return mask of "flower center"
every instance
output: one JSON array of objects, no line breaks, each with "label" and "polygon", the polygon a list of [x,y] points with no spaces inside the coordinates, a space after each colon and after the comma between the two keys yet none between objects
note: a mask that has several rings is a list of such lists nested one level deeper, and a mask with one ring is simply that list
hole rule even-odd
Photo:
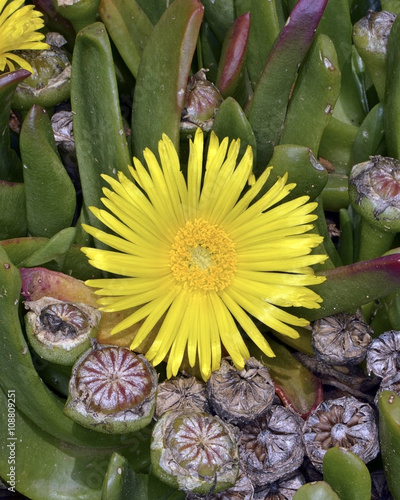
[{"label": "flower center", "polygon": [[170,254],[170,265],[175,279],[183,284],[185,288],[195,289],[205,291],[221,291],[229,285],[236,269],[237,261],[234,243],[227,234],[220,226],[211,224],[203,219],[196,219],[188,222],[177,233]]}]

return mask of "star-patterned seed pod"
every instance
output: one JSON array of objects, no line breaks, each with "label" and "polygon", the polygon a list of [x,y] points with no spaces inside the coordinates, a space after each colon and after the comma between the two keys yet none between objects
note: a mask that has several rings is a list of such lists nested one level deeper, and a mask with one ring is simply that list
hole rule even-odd
[{"label": "star-patterned seed pod", "polygon": [[168,379],[159,384],[157,394],[155,416],[157,419],[164,413],[169,410],[176,410],[187,409],[207,412],[209,407],[206,395],[206,386],[204,382],[198,380],[194,377],[185,377],[181,376],[172,379]]},{"label": "star-patterned seed pod", "polygon": [[274,385],[268,369],[261,362],[254,358],[250,358],[247,361],[243,370],[239,370],[233,366],[232,362],[226,358],[221,361],[220,369],[212,373],[211,377],[207,382],[207,395],[214,411],[223,419],[235,425],[242,425],[259,417],[266,413],[272,405],[275,392]]},{"label": "star-patterned seed pod", "polygon": [[297,469],[302,463],[304,455],[304,447],[301,428],[302,422],[299,416],[282,406],[274,405],[266,414],[241,428],[239,440],[239,446],[242,469],[251,479],[256,488],[264,486],[289,475]]},{"label": "star-patterned seed pod", "polygon": [[348,365],[359,364],[366,357],[367,349],[371,342],[371,329],[365,322],[360,311],[358,309],[355,314],[342,313],[317,320],[312,325],[312,344],[316,357],[327,364],[334,365]]},{"label": "star-patterned seed pod", "polygon": [[329,448],[337,446],[350,450],[366,463],[376,457],[379,451],[378,431],[373,409],[369,404],[359,401],[351,396],[322,402],[309,416],[303,425],[303,434],[307,454],[313,464],[318,470],[322,471],[323,456]]},{"label": "star-patterned seed pod", "polygon": [[239,471],[239,453],[237,443],[236,428],[223,421],[217,416],[213,416],[204,412],[199,412],[183,410],[169,410],[163,414],[156,424],[153,430],[151,446],[151,461],[153,474],[166,483],[183,491],[204,494],[226,490],[234,485],[237,479]]},{"label": "star-patterned seed pod", "polygon": [[399,371],[400,365],[400,331],[389,330],[373,340],[368,350],[366,359],[367,363],[367,369],[368,373],[374,373],[375,375],[384,379],[395,375]]},{"label": "star-patterned seed pod", "polygon": [[157,387],[157,373],[144,356],[135,353],[126,348],[99,344],[95,343],[93,348],[80,357],[73,367],[69,388],[69,394],[64,410],[68,416],[84,426],[101,432],[117,434],[123,434],[136,431],[146,426],[151,422],[154,412]]}]

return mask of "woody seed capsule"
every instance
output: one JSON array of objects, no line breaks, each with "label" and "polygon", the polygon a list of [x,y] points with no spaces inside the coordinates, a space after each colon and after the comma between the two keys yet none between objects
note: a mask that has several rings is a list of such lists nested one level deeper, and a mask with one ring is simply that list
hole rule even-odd
[{"label": "woody seed capsule", "polygon": [[302,463],[304,455],[304,447],[301,429],[301,420],[299,416],[281,406],[273,405],[265,415],[242,427],[240,432],[239,443],[241,466],[246,474],[250,477],[256,488],[261,487],[287,476],[296,470]]},{"label": "woody seed capsule", "polygon": [[373,409],[369,404],[361,402],[353,397],[344,397],[322,402],[309,416],[303,425],[303,434],[307,454],[313,464],[318,470],[322,471],[323,458],[327,449],[337,446],[347,449],[357,455],[366,463],[376,457],[379,451],[378,432]]},{"label": "woody seed capsule", "polygon": [[214,410],[220,417],[229,422],[236,425],[244,424],[261,416],[271,407],[275,393],[274,385],[268,369],[260,362],[256,358],[251,358],[246,362],[244,370],[237,370],[228,359],[223,359],[220,367],[217,371],[213,372],[210,378],[207,382],[207,392],[208,398]]}]

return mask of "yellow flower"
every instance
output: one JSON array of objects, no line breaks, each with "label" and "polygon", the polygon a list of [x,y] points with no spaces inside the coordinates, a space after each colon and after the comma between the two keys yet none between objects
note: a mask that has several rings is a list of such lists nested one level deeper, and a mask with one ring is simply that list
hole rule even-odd
[{"label": "yellow flower", "polygon": [[117,333],[144,319],[130,348],[135,350],[162,318],[162,324],[146,356],[155,366],[168,356],[167,377],[177,375],[186,351],[191,367],[198,363],[202,376],[205,380],[220,366],[222,342],[237,368],[242,369],[249,353],[237,324],[266,355],[274,356],[270,346],[253,321],[252,316],[277,332],[295,338],[299,335],[290,325],[305,326],[308,322],[282,309],[291,306],[318,308],[322,299],[306,286],[321,283],[325,278],[315,276],[310,266],[325,260],[327,256],[309,254],[323,239],[315,234],[308,234],[316,217],[312,212],[316,206],[306,195],[279,205],[295,185],[286,183],[287,175],[279,179],[269,191],[254,201],[269,176],[270,167],[241,195],[252,173],[253,155],[249,146],[238,166],[239,141],[232,141],[228,148],[227,137],[220,144],[215,134],[211,134],[205,170],[203,174],[203,134],[198,129],[190,148],[186,181],[181,171],[177,153],[170,139],[165,134],[159,144],[160,164],[150,150],[143,151],[147,169],[135,157],[130,171],[135,183],[120,172],[117,180],[104,175],[112,190],[105,188],[103,202],[108,211],[90,207],[94,215],[111,230],[112,234],[84,225],[87,232],[116,251],[90,248],[83,249],[93,267],[127,277],[89,280],[87,285],[100,288],[95,292],[103,296],[98,302],[103,311],[113,312],[135,307],[135,311],[115,327],[111,333]]},{"label": "yellow flower", "polygon": [[18,50],[42,50],[50,48],[48,44],[41,42],[44,38],[44,35],[38,32],[44,25],[41,13],[35,10],[33,5],[24,5],[24,0],[14,0],[7,4],[7,0],[0,0],[0,71],[4,71],[7,65],[10,71],[16,70],[13,62],[17,63],[20,67],[33,73],[32,66],[21,57],[15,54],[11,53]]}]

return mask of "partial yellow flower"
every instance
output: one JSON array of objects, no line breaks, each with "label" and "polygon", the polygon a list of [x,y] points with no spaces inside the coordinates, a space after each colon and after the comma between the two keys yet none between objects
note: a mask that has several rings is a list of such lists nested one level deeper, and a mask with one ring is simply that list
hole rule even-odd
[{"label": "partial yellow flower", "polygon": [[242,196],[243,190],[252,174],[253,155],[250,146],[237,166],[240,141],[225,138],[220,144],[215,134],[211,134],[205,169],[203,170],[203,135],[200,128],[191,142],[186,181],[181,171],[177,152],[166,134],[159,143],[160,164],[150,149],[144,151],[147,170],[136,157],[130,171],[135,183],[119,172],[118,180],[104,175],[112,190],[105,188],[103,202],[108,211],[91,207],[92,214],[111,230],[110,234],[96,228],[85,225],[86,232],[117,251],[91,248],[83,249],[93,267],[125,277],[89,280],[87,285],[99,288],[95,293],[102,295],[98,302],[102,311],[113,312],[136,307],[132,314],[115,326],[112,333],[117,333],[144,319],[131,345],[133,350],[139,346],[161,318],[162,324],[146,356],[155,366],[168,356],[167,377],[177,375],[186,351],[190,366],[198,364],[203,378],[207,380],[212,372],[220,367],[222,343],[238,369],[242,369],[249,354],[238,325],[267,356],[274,356],[269,344],[254,322],[255,318],[277,332],[295,338],[299,335],[292,326],[306,326],[308,322],[282,309],[291,306],[318,308],[323,299],[307,286],[321,283],[325,278],[315,276],[311,266],[325,260],[327,256],[311,254],[311,250],[321,242],[321,237],[309,232],[316,217],[312,212],[317,203],[308,203],[307,195],[280,204],[296,184],[287,184],[287,175],[280,178],[268,192],[254,202],[270,173],[269,167]]},{"label": "partial yellow flower", "polygon": [[7,66],[11,72],[15,70],[14,63],[27,70],[33,73],[31,65],[21,57],[11,52],[22,50],[44,50],[49,48],[48,44],[41,42],[46,36],[36,31],[42,29],[44,25],[41,12],[35,10],[33,5],[24,5],[24,0],[14,0],[9,3],[5,0],[0,0],[0,71],[4,71]]}]

